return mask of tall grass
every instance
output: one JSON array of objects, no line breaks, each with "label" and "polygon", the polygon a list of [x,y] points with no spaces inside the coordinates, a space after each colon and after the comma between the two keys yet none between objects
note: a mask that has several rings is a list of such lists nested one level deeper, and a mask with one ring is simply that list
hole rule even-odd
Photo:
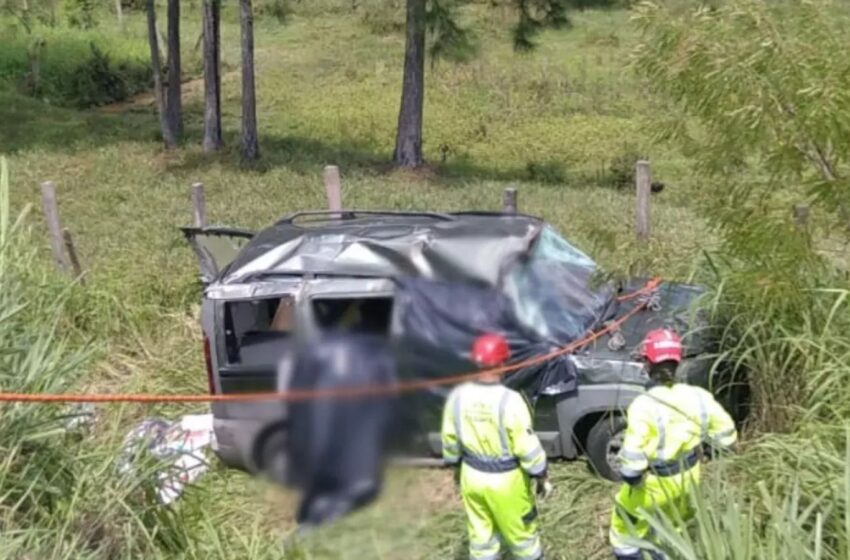
[{"label": "tall grass", "polygon": [[[66,338],[57,329],[62,302],[49,298],[37,287],[45,280],[36,273],[39,268],[34,252],[21,241],[27,234],[22,226],[23,214],[13,219],[10,213],[8,169],[3,159],[0,180],[0,283],[3,287],[0,293],[0,373],[3,389],[7,391],[62,391],[78,378],[89,354],[88,349],[73,349],[68,347]],[[2,488],[5,521],[15,526],[20,518],[24,523],[50,515],[74,476],[61,462],[64,452],[60,442],[46,437],[59,425],[56,410],[48,407],[38,408],[9,404],[0,409],[3,428],[0,432],[0,447],[3,451]]]},{"label": "tall grass", "polygon": [[[137,477],[119,479],[114,473],[114,447],[103,441],[95,442],[67,429],[68,411],[53,405],[33,405],[9,403],[0,408],[0,552],[5,557],[15,557],[18,551],[46,558],[115,557],[160,550],[175,551],[186,548],[190,539],[177,511],[158,508],[151,498],[151,469],[141,465]],[[69,390],[87,371],[94,348],[73,338],[61,326],[68,292],[55,289],[64,283],[45,270],[35,252],[24,224],[24,213],[16,217],[10,213],[8,168],[5,159],[0,160],[0,287],[0,387],[3,391],[33,393],[59,393]]]},{"label": "tall grass", "polygon": [[[672,558],[684,560],[843,560],[850,552],[850,423],[843,426],[845,437],[836,441],[822,434],[811,434],[806,437],[776,436],[760,440],[746,454],[717,470],[692,498],[694,518],[688,523],[681,519],[655,515],[650,520],[655,534],[655,544]],[[827,431],[843,430],[841,426],[820,425]]]},{"label": "tall grass", "polygon": [[846,335],[850,320],[850,287],[837,276],[822,275],[817,283],[828,286],[831,281],[834,287],[813,287],[792,289],[778,297],[793,298],[794,302],[777,302],[765,297],[760,285],[734,286],[738,272],[726,269],[718,278],[711,305],[713,324],[720,325],[719,342],[722,349],[719,362],[730,365],[737,375],[736,382],[749,384],[753,398],[750,427],[765,431],[791,432],[807,422],[840,422],[850,414],[850,393],[847,388],[850,377],[850,344]]},{"label": "tall grass", "polygon": [[845,278],[825,263],[807,270],[813,275],[805,285],[779,291],[783,300],[752,279],[752,268],[714,262],[713,324],[722,325],[719,335],[721,352],[718,363],[727,363],[740,375],[732,382],[749,383],[753,398],[743,453],[709,471],[708,480],[693,497],[693,520],[654,515],[652,519],[656,545],[673,559],[740,560],[847,559],[850,545],[850,397],[847,387],[850,382],[850,289]]},{"label": "tall grass", "polygon": [[850,382],[850,343],[846,334],[850,328],[849,289],[837,278],[823,271],[819,283],[833,283],[837,287],[801,290],[789,296],[797,299],[789,304],[770,305],[755,286],[735,286],[736,270],[715,270],[720,274],[711,301],[715,320],[724,325],[720,334],[721,354],[718,361],[730,363],[753,390],[754,401],[742,453],[709,467],[707,479],[692,497],[693,519],[648,512],[654,533],[652,543],[642,543],[648,548],[655,546],[673,560],[844,560],[850,552],[850,400],[847,387]]}]

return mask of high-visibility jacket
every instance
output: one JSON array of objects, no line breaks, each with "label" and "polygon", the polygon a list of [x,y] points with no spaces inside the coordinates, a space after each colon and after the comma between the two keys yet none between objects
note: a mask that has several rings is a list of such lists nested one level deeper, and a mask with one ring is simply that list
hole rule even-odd
[{"label": "high-visibility jacket", "polygon": [[536,520],[537,512],[529,477],[541,475],[546,471],[546,455],[533,429],[529,408],[522,395],[497,383],[467,383],[456,388],[448,397],[443,417],[442,438],[444,460],[450,464],[461,463],[460,475],[461,497],[466,512],[470,560],[497,560],[503,546],[507,546],[513,557],[519,560],[537,560],[543,556],[543,550]]},{"label": "high-visibility jacket", "polygon": [[695,461],[694,454],[703,443],[710,443],[717,447],[725,448],[734,444],[737,439],[737,433],[734,423],[729,415],[708,391],[700,387],[679,383],[671,385],[657,385],[635,399],[629,407],[627,414],[627,426],[620,454],[621,465],[620,470],[622,475],[627,478],[639,476],[647,470],[663,472],[678,468],[676,464],[682,460]]},{"label": "high-visibility jacket", "polygon": [[546,455],[533,429],[529,407],[521,394],[498,383],[491,384],[471,382],[455,388],[447,400],[443,419],[442,434],[443,458],[446,463],[455,464],[461,461],[478,470],[485,472],[507,472],[520,466],[529,476],[540,476],[547,468]]}]

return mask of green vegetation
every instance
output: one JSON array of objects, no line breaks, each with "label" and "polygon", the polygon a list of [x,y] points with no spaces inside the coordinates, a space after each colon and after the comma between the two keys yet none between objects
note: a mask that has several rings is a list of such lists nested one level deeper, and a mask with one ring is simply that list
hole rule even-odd
[{"label": "green vegetation", "polygon": [[18,28],[7,29],[0,34],[4,49],[0,55],[0,82],[4,82],[7,88],[59,105],[85,107],[123,100],[132,95],[149,89],[151,81],[149,65],[143,43],[124,39],[119,34],[106,34],[98,30],[81,31],[38,26],[29,34]]},{"label": "green vegetation", "polygon": [[[459,7],[460,22],[475,29],[480,50],[464,64],[441,61],[426,70],[424,154],[430,165],[419,172],[393,172],[385,165],[391,158],[400,92],[403,30],[402,2],[325,0],[279,2],[257,1],[256,50],[258,115],[263,159],[247,167],[239,158],[239,32],[235,7],[224,5],[222,32],[224,151],[209,157],[200,153],[202,85],[185,83],[186,144],[163,154],[152,98],[145,94],[121,104],[78,110],[70,106],[106,104],[100,79],[74,90],[80,67],[104,68],[93,60],[92,41],[108,60],[106,75],[125,64],[132,75],[113,100],[147,89],[150,81],[144,15],[127,5],[121,30],[113,13],[98,10],[92,30],[36,22],[29,33],[12,17],[0,16],[0,151],[9,159],[11,207],[0,198],[0,373],[4,390],[204,392],[205,382],[197,322],[198,289],[194,259],[175,228],[191,221],[187,187],[194,181],[205,182],[210,222],[258,228],[295,209],[324,207],[321,167],[331,163],[341,166],[346,207],[410,209],[494,209],[507,182],[518,182],[520,209],[545,217],[615,274],[647,270],[675,279],[701,278],[714,287],[711,309],[724,324],[725,357],[752,375],[759,406],[746,451],[711,471],[693,532],[678,536],[661,519],[657,529],[673,558],[847,558],[848,546],[847,420],[850,404],[847,277],[839,208],[841,181],[827,181],[782,139],[792,137],[830,145],[836,157],[846,157],[846,60],[803,40],[814,24],[825,42],[841,40],[841,6],[822,5],[834,17],[826,27],[801,2],[785,1],[778,53],[722,10],[680,20],[645,8],[636,26],[622,9],[570,12],[571,29],[543,32],[536,51],[518,57],[509,41],[515,10],[472,2]],[[150,473],[128,482],[115,475],[114,459],[123,435],[136,420],[149,415],[176,415],[196,407],[104,406],[94,434],[72,441],[58,429],[57,408],[5,404],[0,411],[0,557],[71,558],[463,558],[464,521],[447,472],[394,473],[385,500],[313,537],[284,557],[282,539],[291,524],[292,497],[216,467],[172,509],[158,509],[149,498]],[[607,558],[606,525],[613,485],[590,476],[582,463],[555,466],[559,494],[541,508],[548,558]],[[31,210],[13,227],[18,211],[39,203],[37,185],[41,180],[57,181],[63,225],[73,232],[87,276],[85,288],[52,274],[40,213]],[[628,162],[638,154],[652,159],[654,177],[667,185],[653,200],[653,236],[648,248],[636,245],[630,226],[633,209]],[[196,76],[200,9],[189,1],[183,11],[184,69]],[[37,96],[25,88],[30,46],[35,37],[45,38]],[[792,228],[789,206],[800,201],[813,203],[812,239]],[[786,83],[801,119],[771,113]],[[799,83],[819,84],[821,75],[831,76],[821,90],[800,91]],[[741,9],[763,10],[765,2],[733,1]],[[694,57],[672,60],[682,40]],[[673,122],[678,135],[657,141]],[[628,66],[639,42],[637,70]],[[745,80],[762,72],[769,81]],[[734,169],[711,164],[735,161]]]},{"label": "green vegetation", "polygon": [[[679,12],[646,3],[638,9],[637,22],[645,33],[636,58],[638,69],[649,78],[655,89],[678,103],[664,132],[693,155],[701,170],[727,188],[707,198],[703,206],[720,235],[719,257],[712,262],[717,285],[715,310],[727,354],[750,375],[757,413],[750,426],[786,434],[762,437],[738,462],[736,474],[743,479],[736,494],[714,488],[701,499],[694,538],[677,536],[662,519],[657,527],[672,555],[684,558],[846,558],[850,550],[850,427],[847,422],[850,405],[845,388],[850,370],[848,297],[850,292],[846,266],[824,249],[832,239],[848,240],[848,163],[846,146],[850,135],[850,109],[848,61],[831,53],[850,47],[845,30],[849,14],[843,4],[831,2],[767,2],[763,0],[739,0],[716,8]],[[804,232],[792,226],[787,219],[790,196],[807,200],[819,219]]]}]

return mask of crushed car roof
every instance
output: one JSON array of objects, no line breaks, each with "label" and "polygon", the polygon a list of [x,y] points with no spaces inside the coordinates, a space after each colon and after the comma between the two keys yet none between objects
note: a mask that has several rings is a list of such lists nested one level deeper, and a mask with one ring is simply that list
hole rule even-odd
[{"label": "crushed car roof", "polygon": [[343,211],[339,219],[331,219],[327,212],[295,214],[256,234],[217,279],[219,284],[243,283],[277,276],[298,275],[393,278],[411,276],[447,281],[474,281],[496,286],[507,268],[530,249],[545,224],[542,220],[530,216],[475,213],[453,214]]},{"label": "crushed car roof", "polygon": [[610,282],[596,282],[597,264],[540,219],[526,215],[482,213],[368,212],[341,210],[336,217],[327,211],[297,213],[258,233],[220,228],[183,228],[203,264],[204,278],[210,282],[205,293],[213,299],[253,298],[303,286],[305,280],[313,288],[329,281],[337,291],[345,291],[342,282],[366,280],[383,284],[356,288],[361,291],[386,291],[407,278],[452,284],[459,290],[463,285],[485,287],[507,296],[514,305],[518,319],[548,339],[563,341],[577,337],[609,314],[616,287]]}]

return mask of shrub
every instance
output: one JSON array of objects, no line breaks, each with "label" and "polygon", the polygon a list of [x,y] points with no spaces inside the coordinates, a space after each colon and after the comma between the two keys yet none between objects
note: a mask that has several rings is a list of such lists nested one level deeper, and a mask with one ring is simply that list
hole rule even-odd
[{"label": "shrub", "polygon": [[89,29],[96,27],[98,22],[97,21],[96,12],[97,4],[95,0],[65,0],[65,7],[69,25],[74,28]]},{"label": "shrub", "polygon": [[562,163],[555,161],[546,161],[542,162],[532,161],[527,163],[526,169],[527,176],[529,180],[543,183],[564,184],[567,180],[567,176],[565,168]]},{"label": "shrub", "polygon": [[288,0],[263,0],[255,5],[255,10],[258,16],[274,17],[279,23],[285,23],[292,12]]},{"label": "shrub", "polygon": [[80,107],[86,107],[102,105],[126,99],[133,93],[147,86],[149,81],[149,73],[148,69],[126,62],[114,64],[109,55],[105,53],[93,43],[90,43],[91,52],[88,58],[78,66],[72,74],[66,94],[67,98]]},{"label": "shrub", "polygon": [[146,7],[146,0],[121,0],[123,8],[127,10],[145,11]]},{"label": "shrub", "polygon": [[134,43],[105,37],[96,32],[78,32],[70,33],[65,30],[43,30],[38,36],[10,40],[0,52],[0,80],[7,80],[22,92],[56,104],[83,108],[122,100],[151,87],[150,66],[140,53],[144,49]]},{"label": "shrub", "polygon": [[636,68],[648,78],[652,88],[684,111],[665,132],[665,137],[676,140],[698,157],[698,165],[716,188],[706,189],[701,208],[722,239],[710,265],[718,288],[715,307],[719,323],[728,325],[722,337],[728,357],[753,373],[761,428],[791,431],[800,421],[801,407],[811,395],[808,379],[812,372],[836,367],[834,355],[841,348],[834,334],[847,327],[846,301],[834,298],[848,290],[847,279],[830,260],[817,253],[812,231],[799,231],[792,223],[788,201],[798,197],[810,200],[827,222],[850,224],[850,212],[845,203],[850,181],[850,96],[850,65],[845,57],[834,57],[835,51],[850,48],[846,33],[847,11],[832,2],[729,0],[715,10],[704,6],[680,11],[643,3],[636,18],[645,36],[636,53]]},{"label": "shrub", "polygon": [[639,159],[647,159],[635,150],[630,148],[627,148],[612,159],[608,167],[608,179],[611,185],[618,188],[630,188],[634,185],[635,177],[635,165]]}]

